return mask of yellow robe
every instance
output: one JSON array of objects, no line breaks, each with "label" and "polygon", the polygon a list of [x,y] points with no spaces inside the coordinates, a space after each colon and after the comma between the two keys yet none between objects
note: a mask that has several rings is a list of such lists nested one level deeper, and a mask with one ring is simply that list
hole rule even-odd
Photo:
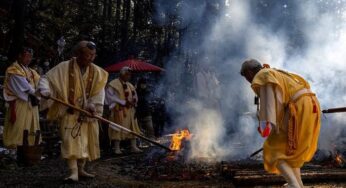
[{"label": "yellow robe", "polygon": [[[139,134],[141,133],[140,129],[138,125],[137,119],[135,116],[135,108],[133,107],[122,107],[121,105],[117,104],[112,110],[111,108],[111,113],[110,120]],[[123,89],[123,85],[119,79],[115,79],[108,84],[109,87],[113,88],[118,95],[118,97],[122,100],[126,100],[125,96],[125,92],[129,93],[128,94],[128,100],[133,102],[134,101],[134,97],[135,87],[130,83],[128,82],[124,83],[128,86],[126,90]],[[120,140],[131,139],[135,138],[134,136],[123,131],[117,131],[110,128],[109,128],[108,132],[109,134],[110,140]]]},{"label": "yellow robe", "polygon": [[[275,173],[279,173],[278,169],[276,168],[278,160],[284,160],[293,168],[301,168],[305,162],[307,162],[311,160],[317,148],[320,129],[320,108],[319,103],[314,94],[308,93],[297,95],[297,92],[310,88],[309,84],[304,79],[297,75],[276,69],[265,68],[256,74],[251,85],[256,94],[261,98],[260,94],[261,88],[266,86],[269,84],[273,86],[274,93],[280,93],[280,100],[276,97],[279,95],[274,95],[276,105],[272,105],[275,109],[276,115],[276,122],[272,122],[277,130],[273,130],[265,142],[263,148],[264,167],[268,172]],[[268,108],[266,105],[260,108]],[[293,122],[296,126],[291,126]]]},{"label": "yellow robe", "polygon": [[[7,95],[15,98],[15,106],[11,106],[7,109],[5,118],[3,135],[4,139],[4,145],[9,148],[15,148],[23,144],[23,130],[29,130],[28,145],[34,145],[35,137],[33,134],[38,130],[40,130],[39,121],[39,117],[38,106],[33,107],[29,101],[25,101],[21,99],[16,97],[11,90],[8,85],[8,80],[11,75],[16,75],[25,77],[29,82],[33,88],[36,88],[38,84],[38,81],[40,77],[36,71],[32,69],[28,71],[24,69],[16,62],[11,65],[11,66],[7,68],[6,73],[4,84],[4,91]],[[10,113],[13,107],[15,108],[16,119],[14,123],[11,123],[10,118]]]},{"label": "yellow robe", "polygon": [[[74,57],[69,61],[62,62],[46,73],[46,77],[49,82],[49,85],[52,95],[62,100],[67,103],[69,103],[70,91],[74,92],[73,102],[75,106],[85,109],[86,103],[92,103],[96,105],[98,114],[102,114],[104,100],[104,88],[107,82],[108,77],[108,73],[101,68],[93,64],[88,67],[83,75]],[[81,115],[78,111],[73,111],[73,114],[67,112],[67,108],[63,105],[55,102],[50,105],[47,117],[50,120],[58,120],[60,127],[60,133],[62,141],[61,150],[62,157],[66,159],[83,159],[94,160],[100,157],[99,140],[99,129],[98,120],[87,118],[79,122],[78,119]],[[85,92],[88,84],[89,78],[91,83],[90,93]],[[94,69],[93,74],[90,78],[89,76],[90,67]],[[73,63],[73,71],[69,72],[70,63]],[[73,78],[70,83],[69,74],[72,74]],[[74,87],[68,85],[73,82]]]}]

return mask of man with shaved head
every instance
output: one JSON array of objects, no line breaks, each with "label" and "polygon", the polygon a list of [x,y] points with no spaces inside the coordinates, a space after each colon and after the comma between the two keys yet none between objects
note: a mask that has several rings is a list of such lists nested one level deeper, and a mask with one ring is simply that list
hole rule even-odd
[{"label": "man with shaved head", "polygon": [[271,68],[265,63],[263,67],[260,62],[254,59],[244,61],[241,68],[241,75],[245,77],[248,82],[250,82],[253,90],[260,99],[260,108],[258,113],[260,124],[258,130],[263,137],[268,137],[263,146],[263,151],[264,167],[268,172],[280,174],[285,178],[288,183],[288,187],[303,188],[303,183],[301,179],[300,169],[304,163],[311,160],[317,148],[318,140],[320,129],[320,106],[315,94],[311,92],[309,83],[304,79],[298,75],[281,70]]},{"label": "man with shaved head", "polygon": [[[108,73],[104,70],[93,63],[96,55],[96,45],[90,41],[81,41],[73,48],[74,56],[70,60],[62,62],[49,71],[40,79],[39,88],[41,95],[46,97],[53,96],[65,102],[88,111],[96,115],[102,115],[105,95],[104,88],[108,78]],[[94,175],[87,173],[84,169],[87,160],[91,161],[100,157],[99,140],[99,129],[97,120],[90,118],[79,112],[68,108],[58,103],[48,100],[46,104],[43,104],[43,107],[49,107],[47,117],[50,120],[55,120],[59,122],[60,126],[60,132],[62,141],[61,148],[62,157],[66,160],[71,173],[65,180],[70,181],[78,181],[79,177],[94,177]]]}]

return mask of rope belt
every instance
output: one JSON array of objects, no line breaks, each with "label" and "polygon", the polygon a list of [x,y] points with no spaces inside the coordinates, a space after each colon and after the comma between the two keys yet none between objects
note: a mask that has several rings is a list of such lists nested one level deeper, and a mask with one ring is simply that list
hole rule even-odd
[{"label": "rope belt", "polygon": [[288,128],[287,132],[288,136],[288,141],[286,150],[286,154],[289,155],[293,155],[297,149],[298,143],[298,135],[297,117],[297,113],[296,102],[301,98],[305,96],[311,96],[311,98],[313,106],[313,113],[317,113],[317,104],[314,98],[312,97],[316,95],[310,91],[312,90],[304,88],[295,93],[291,98],[291,99],[288,104],[289,116]]}]

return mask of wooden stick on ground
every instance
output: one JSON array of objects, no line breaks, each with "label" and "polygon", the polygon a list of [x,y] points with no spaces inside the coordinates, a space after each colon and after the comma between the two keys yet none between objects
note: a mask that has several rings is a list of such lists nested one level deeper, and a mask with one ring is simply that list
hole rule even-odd
[{"label": "wooden stick on ground", "polygon": [[73,109],[85,114],[90,117],[93,118],[97,119],[105,123],[109,124],[109,125],[112,129],[119,130],[119,129],[129,133],[144,140],[162,148],[169,151],[173,151],[171,149],[157,142],[152,140],[133,131],[115,123],[104,118],[100,116],[96,115],[94,115],[88,111],[79,108],[75,106],[65,102],[59,99],[49,96],[51,97],[47,97],[47,99],[50,99],[54,101],[62,104]]}]

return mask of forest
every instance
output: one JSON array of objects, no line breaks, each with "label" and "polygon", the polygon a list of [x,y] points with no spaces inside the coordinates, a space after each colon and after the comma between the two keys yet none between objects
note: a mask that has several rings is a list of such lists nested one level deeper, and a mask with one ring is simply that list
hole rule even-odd
[{"label": "forest", "polygon": [[[96,62],[102,66],[110,64],[132,57],[144,59],[153,64],[163,66],[165,57],[167,57],[179,47],[180,38],[186,30],[186,27],[177,27],[178,18],[173,15],[163,15],[169,17],[169,23],[160,23],[159,19],[156,19],[159,15],[155,9],[155,0],[43,0],[5,0],[0,2],[0,21],[1,25],[0,36],[0,59],[2,67],[9,65],[13,59],[17,49],[24,45],[33,48],[35,53],[35,62],[40,63],[44,61],[49,61],[53,66],[69,56],[71,47],[79,40],[83,39],[92,41],[96,43],[98,52]],[[173,6],[179,6],[180,1],[174,1]]]}]

